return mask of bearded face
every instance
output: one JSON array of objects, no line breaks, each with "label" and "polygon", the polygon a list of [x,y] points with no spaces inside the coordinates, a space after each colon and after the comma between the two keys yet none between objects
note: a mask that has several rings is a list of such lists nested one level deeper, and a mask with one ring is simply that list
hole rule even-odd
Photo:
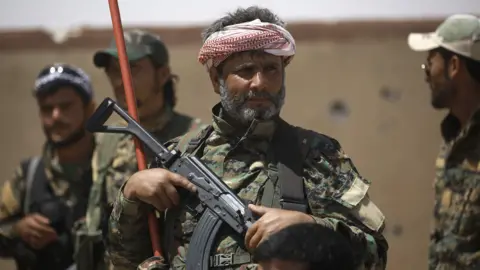
[{"label": "bearded face", "polygon": [[283,58],[261,51],[248,51],[235,54],[228,58],[217,71],[217,76],[211,77],[214,79],[213,83],[220,98],[222,106],[229,115],[241,123],[248,124],[254,119],[261,120],[268,120],[279,114],[284,104],[286,92],[285,85],[285,74]]},{"label": "bearded face", "polygon": [[284,104],[286,91],[285,90],[285,86],[283,83],[280,90],[274,93],[266,91],[256,91],[250,90],[246,92],[237,92],[237,93],[230,91],[226,85],[224,80],[220,79],[219,81],[220,87],[220,92],[221,104],[228,114],[235,119],[244,124],[248,124],[255,119],[260,120],[268,120],[279,114]]}]

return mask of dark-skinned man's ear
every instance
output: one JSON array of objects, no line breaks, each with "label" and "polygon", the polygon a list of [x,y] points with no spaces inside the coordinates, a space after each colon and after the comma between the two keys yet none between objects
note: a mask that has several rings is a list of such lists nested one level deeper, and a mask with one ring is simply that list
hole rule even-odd
[{"label": "dark-skinned man's ear", "polygon": [[453,55],[455,56],[452,56],[449,62],[450,62],[448,66],[449,68],[448,73],[450,78],[455,78],[453,77],[458,76],[461,66],[461,60],[457,55]]},{"label": "dark-skinned man's ear", "polygon": [[171,71],[169,66],[164,66],[157,68],[156,72],[157,72],[158,77],[160,81],[159,80],[160,85],[164,85],[171,77]]}]

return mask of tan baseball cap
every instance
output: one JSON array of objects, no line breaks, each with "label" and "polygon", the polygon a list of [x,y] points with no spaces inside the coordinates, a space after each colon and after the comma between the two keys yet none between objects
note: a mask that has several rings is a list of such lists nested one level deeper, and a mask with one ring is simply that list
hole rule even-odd
[{"label": "tan baseball cap", "polygon": [[441,47],[468,58],[478,61],[480,61],[480,19],[475,16],[467,14],[456,14],[449,17],[439,25],[435,32],[425,33],[411,33],[408,37],[408,44],[411,49],[415,51],[427,51]]}]

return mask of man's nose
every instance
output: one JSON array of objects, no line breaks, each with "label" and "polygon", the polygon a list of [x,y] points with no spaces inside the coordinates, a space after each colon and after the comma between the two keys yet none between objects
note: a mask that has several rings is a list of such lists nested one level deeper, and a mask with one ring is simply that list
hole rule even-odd
[{"label": "man's nose", "polygon": [[117,76],[114,76],[116,77],[112,79],[114,80],[112,80],[114,88],[119,88],[123,87],[123,81],[121,75]]},{"label": "man's nose", "polygon": [[250,89],[256,91],[261,91],[265,90],[268,84],[268,82],[265,75],[262,71],[257,71],[253,76],[251,82]]},{"label": "man's nose", "polygon": [[51,115],[53,120],[58,120],[61,116],[61,109],[59,107],[55,107],[52,111],[52,115]]}]

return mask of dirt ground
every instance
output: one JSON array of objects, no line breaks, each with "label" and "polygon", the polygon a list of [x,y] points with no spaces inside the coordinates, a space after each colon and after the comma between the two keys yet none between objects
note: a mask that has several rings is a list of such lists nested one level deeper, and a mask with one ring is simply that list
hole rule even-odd
[{"label": "dirt ground", "polygon": [[[425,55],[410,52],[406,44],[406,35],[400,34],[385,38],[360,38],[341,40],[302,41],[298,43],[297,54],[287,70],[287,97],[282,116],[292,123],[330,135],[338,139],[363,175],[373,181],[371,196],[387,217],[386,235],[390,245],[388,270],[425,269],[430,220],[432,209],[432,187],[434,159],[440,142],[439,125],[443,113],[434,111],[430,106],[430,95],[420,67]],[[39,153],[44,138],[38,122],[36,104],[30,93],[36,73],[45,65],[52,62],[65,62],[77,65],[90,73],[95,87],[96,100],[100,102],[105,97],[111,95],[111,90],[103,73],[92,66],[93,49],[30,49],[10,50],[0,50],[0,119],[3,131],[0,137],[4,154],[0,158],[0,179],[6,179],[11,176],[13,169],[22,158]],[[199,47],[196,43],[171,46],[171,56],[173,69],[180,77],[178,110],[210,121],[210,108],[218,99],[211,89],[206,71],[195,61]],[[0,264],[0,269],[12,269],[7,264]]]}]

